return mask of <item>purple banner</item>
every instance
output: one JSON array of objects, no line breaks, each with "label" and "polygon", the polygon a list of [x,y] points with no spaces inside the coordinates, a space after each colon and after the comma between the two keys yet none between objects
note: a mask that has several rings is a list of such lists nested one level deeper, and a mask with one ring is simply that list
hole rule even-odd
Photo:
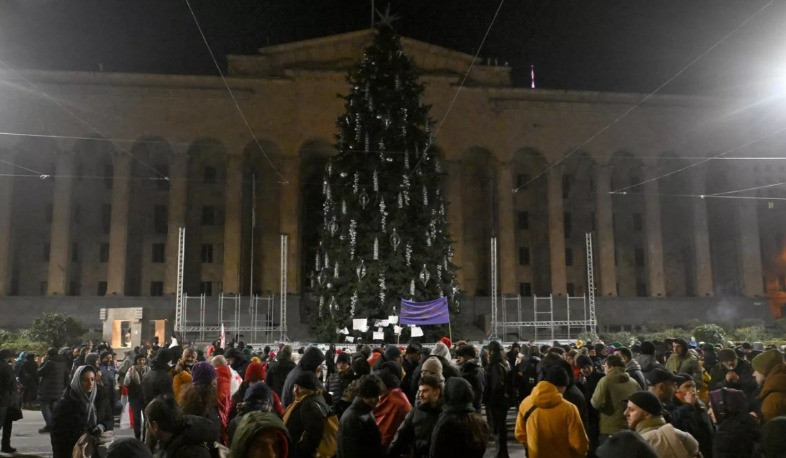
[{"label": "purple banner", "polygon": [[401,325],[425,325],[444,324],[450,322],[447,297],[442,297],[436,300],[425,302],[416,302],[402,299],[401,304],[400,318],[399,321]]}]

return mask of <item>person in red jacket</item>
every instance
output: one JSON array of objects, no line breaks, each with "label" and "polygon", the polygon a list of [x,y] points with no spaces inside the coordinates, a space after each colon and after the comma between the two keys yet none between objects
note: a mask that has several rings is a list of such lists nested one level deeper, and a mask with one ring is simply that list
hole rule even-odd
[{"label": "person in red jacket", "polygon": [[385,450],[393,440],[399,427],[412,408],[411,404],[406,396],[400,388],[400,379],[396,374],[401,374],[401,367],[393,361],[384,363],[382,369],[376,371],[376,375],[380,378],[386,387],[386,391],[381,397],[379,402],[373,410],[375,421],[380,431],[382,438],[382,445]]}]

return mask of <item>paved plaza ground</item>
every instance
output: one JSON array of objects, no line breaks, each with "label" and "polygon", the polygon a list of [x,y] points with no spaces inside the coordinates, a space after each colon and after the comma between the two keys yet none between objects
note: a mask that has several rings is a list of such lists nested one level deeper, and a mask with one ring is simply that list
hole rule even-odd
[{"label": "paved plaza ground", "polygon": [[[11,444],[18,452],[13,455],[0,453],[2,457],[14,456],[19,457],[51,457],[52,453],[48,434],[41,434],[37,431],[45,424],[40,411],[23,410],[24,419],[14,422]],[[513,437],[514,410],[510,409],[508,421],[509,431],[509,438],[508,445],[510,458],[525,458],[524,447],[517,443]],[[114,429],[116,437],[133,437],[133,431],[127,427]],[[496,454],[496,449],[491,441],[484,457],[493,458]]]}]

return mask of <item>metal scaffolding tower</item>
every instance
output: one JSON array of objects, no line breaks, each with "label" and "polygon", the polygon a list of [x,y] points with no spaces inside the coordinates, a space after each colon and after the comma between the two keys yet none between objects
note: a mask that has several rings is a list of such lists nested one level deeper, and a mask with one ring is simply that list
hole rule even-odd
[{"label": "metal scaffolding tower", "polygon": [[587,289],[589,312],[589,329],[594,341],[597,337],[597,322],[595,304],[595,288],[594,269],[593,254],[592,233],[588,231],[585,235],[587,271]]},{"label": "metal scaffolding tower", "polygon": [[177,272],[176,295],[176,306],[175,327],[177,332],[182,336],[179,337],[185,341],[184,330],[186,324],[185,321],[183,295],[184,264],[185,238],[185,227],[179,227],[178,232],[178,249]]},{"label": "metal scaffolding tower", "polygon": [[281,258],[280,263],[280,334],[279,340],[283,341],[287,339],[287,283],[288,261],[288,234],[281,234],[281,245],[280,254]]},{"label": "metal scaffolding tower", "polygon": [[[491,261],[490,265],[491,287],[491,318],[492,330],[491,328],[492,338],[497,338],[499,335],[498,323],[499,325],[497,306],[498,308],[498,298],[497,293],[498,287],[497,280],[498,276],[497,261],[497,241],[496,237],[492,237],[490,241],[490,251]],[[503,316],[503,317],[506,322],[506,316]]]}]

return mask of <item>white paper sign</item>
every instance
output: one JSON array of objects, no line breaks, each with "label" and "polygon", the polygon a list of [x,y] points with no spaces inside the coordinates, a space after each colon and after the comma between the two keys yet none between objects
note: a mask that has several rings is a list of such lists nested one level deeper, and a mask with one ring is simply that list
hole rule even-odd
[{"label": "white paper sign", "polygon": [[416,326],[412,326],[411,329],[411,337],[420,337],[424,335],[424,333],[422,329],[420,327]]},{"label": "white paper sign", "polygon": [[394,325],[398,323],[398,316],[394,315],[390,315],[392,316],[388,316],[388,321],[390,324],[394,324]]},{"label": "white paper sign", "polygon": [[402,329],[403,328],[397,325],[394,325],[394,334],[399,335],[401,334]]},{"label": "white paper sign", "polygon": [[345,339],[346,341],[351,343],[354,342],[354,337],[350,336],[346,336]]},{"label": "white paper sign", "polygon": [[367,328],[367,319],[363,318],[359,319],[353,319],[353,329],[355,330],[359,330],[364,333]]},{"label": "white paper sign", "polygon": [[375,326],[382,327],[387,327],[389,324],[388,320],[378,320],[375,322]]},{"label": "white paper sign", "polygon": [[373,335],[373,340],[384,340],[384,332],[374,332]]},{"label": "white paper sign", "polygon": [[384,332],[384,331],[382,327],[378,327],[376,330],[376,332]]},{"label": "white paper sign", "polygon": [[341,334],[348,335],[349,333],[349,329],[348,331],[347,327],[345,327],[338,332]]}]

